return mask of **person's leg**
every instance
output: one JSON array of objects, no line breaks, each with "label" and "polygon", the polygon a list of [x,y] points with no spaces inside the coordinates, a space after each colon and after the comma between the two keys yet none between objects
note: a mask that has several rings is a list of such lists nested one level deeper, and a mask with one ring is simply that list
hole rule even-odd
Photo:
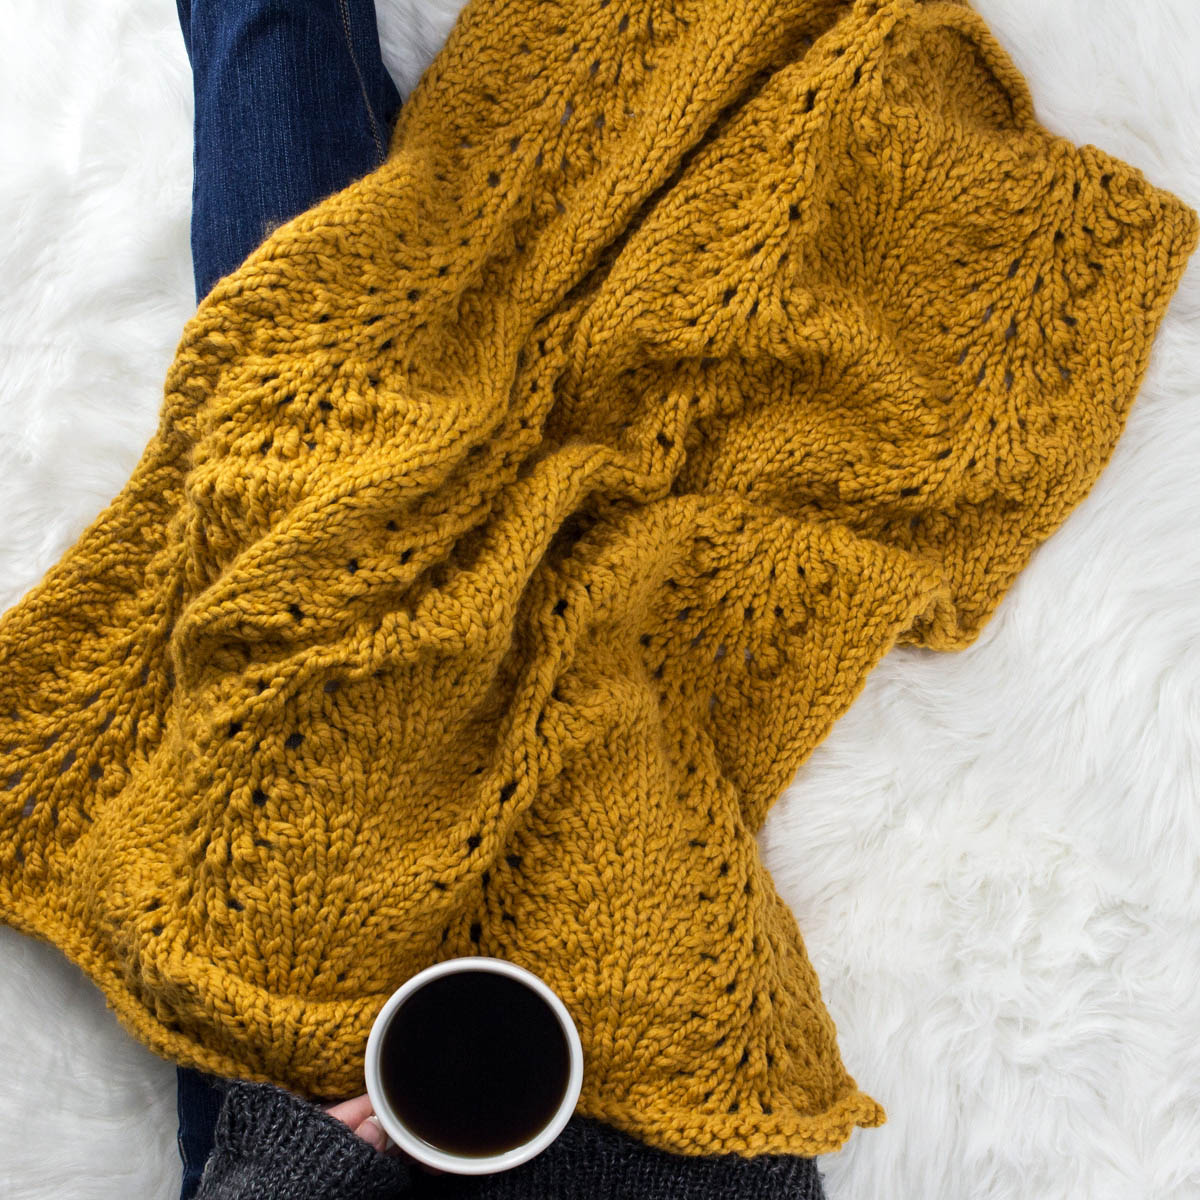
[{"label": "person's leg", "polygon": [[181,1200],[191,1200],[198,1188],[206,1162],[213,1148],[215,1128],[223,1100],[223,1093],[202,1073],[189,1068],[177,1067],[177,1103],[179,1128],[177,1143],[183,1166]]},{"label": "person's leg", "polygon": [[[401,99],[381,59],[373,0],[176,0],[184,40],[193,71],[195,96],[192,249],[197,301],[205,295],[219,278],[235,269],[272,229],[377,167],[383,160]],[[178,1144],[184,1168],[181,1200],[192,1200],[210,1152],[223,1094],[203,1072],[177,1068]]]},{"label": "person's leg", "polygon": [[180,21],[193,71],[195,100],[192,247],[197,300],[220,278],[234,269],[274,228],[382,163],[401,99],[381,59],[373,0],[177,0]]}]

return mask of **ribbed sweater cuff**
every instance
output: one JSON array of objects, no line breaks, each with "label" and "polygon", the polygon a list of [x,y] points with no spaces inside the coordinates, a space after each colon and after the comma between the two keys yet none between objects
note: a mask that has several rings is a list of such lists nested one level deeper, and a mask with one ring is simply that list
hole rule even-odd
[{"label": "ribbed sweater cuff", "polygon": [[651,1148],[616,1130],[588,1119],[574,1118],[551,1147],[525,1165],[497,1175],[478,1177],[430,1177],[417,1174],[413,1195],[432,1200],[585,1200],[752,1200],[825,1200],[818,1171],[812,1158],[772,1155],[748,1158],[737,1155],[703,1156],[677,1155]]},{"label": "ribbed sweater cuff", "polygon": [[825,1200],[815,1159],[791,1156],[682,1156],[651,1148],[610,1127],[582,1118],[574,1118],[555,1142],[538,1157],[511,1171],[482,1177],[431,1176],[420,1170],[410,1172],[403,1159],[378,1153],[340,1122],[287,1091],[267,1085],[238,1082],[230,1084],[217,1126],[214,1150],[208,1161],[196,1200],[381,1200],[599,1200]]},{"label": "ribbed sweater cuff", "polygon": [[337,1119],[288,1092],[269,1085],[240,1082],[229,1085],[217,1125],[214,1149],[207,1163],[195,1200],[303,1200],[392,1200],[409,1193],[410,1171],[403,1159],[380,1154]]}]

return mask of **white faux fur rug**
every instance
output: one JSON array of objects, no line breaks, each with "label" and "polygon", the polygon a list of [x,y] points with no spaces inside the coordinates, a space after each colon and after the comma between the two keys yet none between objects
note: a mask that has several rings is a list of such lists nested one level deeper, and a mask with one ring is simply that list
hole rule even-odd
[{"label": "white faux fur rug", "polygon": [[[1037,556],[975,648],[956,656],[894,652],[773,813],[762,838],[770,864],[805,933],[852,1074],[889,1109],[890,1121],[824,1161],[830,1200],[1189,1200],[1200,1197],[1200,594],[1200,263],[1193,264],[1160,334],[1149,377],[1114,460],[1091,497]],[[189,254],[190,78],[171,0],[5,0],[0,93],[0,607],[15,602],[52,564],[126,480],[155,424],[162,378],[192,304]],[[127,1038],[88,981],[52,949],[0,929],[0,1197],[22,1200],[173,1197],[178,1192],[173,1069]],[[1076,141],[1095,141],[1200,207],[1200,4],[1193,0],[978,0],[978,6],[1029,78],[1043,121]],[[385,56],[406,93],[454,19],[456,0],[380,0]]]}]

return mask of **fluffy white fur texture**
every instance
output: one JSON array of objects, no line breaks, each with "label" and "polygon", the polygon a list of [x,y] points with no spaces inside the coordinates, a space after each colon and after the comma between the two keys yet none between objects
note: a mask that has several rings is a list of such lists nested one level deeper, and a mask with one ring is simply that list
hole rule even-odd
[{"label": "fluffy white fur texture", "polygon": [[[762,839],[769,862],[805,933],[852,1072],[890,1111],[890,1123],[824,1161],[830,1200],[1192,1200],[1200,1195],[1200,708],[1200,264],[1194,264],[1166,320],[1124,440],[1094,493],[1036,557],[976,646],[961,655],[894,652],[772,813]],[[6,0],[0,82],[0,606],[17,601],[124,483],[154,425],[163,375],[192,304],[189,254],[190,76],[171,0]],[[0,1195],[18,1200],[171,1197],[178,1193],[173,1071],[122,1032],[93,986],[55,951],[4,928],[0,941]],[[976,0],[1029,79],[1043,120],[1060,133],[1105,147],[1200,206],[1200,5],[1192,0]],[[380,0],[385,58],[407,94],[453,22],[457,0]]]}]

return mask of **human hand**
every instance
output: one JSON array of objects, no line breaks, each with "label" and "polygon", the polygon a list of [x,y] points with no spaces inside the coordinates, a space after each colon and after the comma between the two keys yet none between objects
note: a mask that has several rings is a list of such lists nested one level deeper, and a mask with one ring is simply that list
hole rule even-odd
[{"label": "human hand", "polygon": [[399,1152],[383,1129],[373,1112],[373,1107],[368,1095],[363,1095],[325,1107],[325,1111],[331,1116],[345,1124],[358,1136],[380,1152],[398,1154]]},{"label": "human hand", "polygon": [[[406,1157],[390,1139],[375,1116],[369,1095],[363,1095],[325,1107],[327,1113],[348,1126],[354,1133],[380,1152],[395,1156]],[[413,1165],[430,1174],[444,1174],[439,1170],[413,1162]]]}]

